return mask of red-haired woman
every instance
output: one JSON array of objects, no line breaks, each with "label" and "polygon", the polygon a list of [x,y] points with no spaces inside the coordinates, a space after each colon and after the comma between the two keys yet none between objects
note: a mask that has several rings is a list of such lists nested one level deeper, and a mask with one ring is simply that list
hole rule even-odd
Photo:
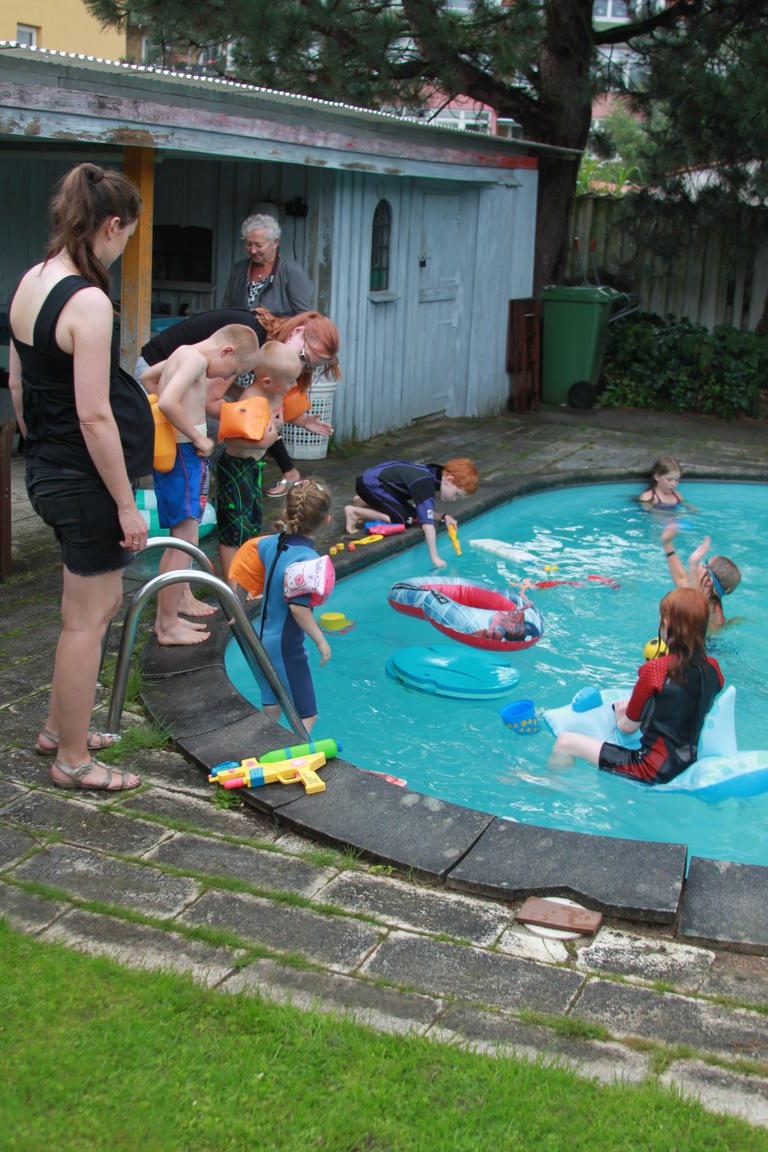
[{"label": "red-haired woman", "polygon": [[[257,308],[253,313],[264,329],[268,340],[275,340],[295,348],[302,362],[303,370],[297,382],[297,388],[288,393],[284,407],[285,419],[319,435],[331,435],[333,426],[310,413],[310,402],[307,394],[315,372],[319,369],[324,377],[336,380],[341,378],[338,362],[339,336],[337,328],[329,318],[314,311],[303,312],[291,317],[276,317],[264,308]],[[301,476],[280,437],[272,446],[270,452],[283,473],[281,480],[266,492],[268,496],[282,497]]]},{"label": "red-haired woman", "polygon": [[660,603],[659,635],[667,644],[668,654],[645,663],[641,668],[630,699],[615,704],[616,724],[620,732],[631,733],[641,729],[641,748],[632,750],[588,736],[564,731],[556,740],[551,761],[552,766],[569,762],[575,756],[597,765],[600,769],[628,776],[646,784],[661,784],[670,781],[696,760],[698,743],[704,720],[724,682],[717,660],[706,655],[705,643],[710,610],[702,593],[695,589],[684,588],[669,592]]},{"label": "red-haired woman", "polygon": [[147,526],[133,499],[133,483],[151,470],[154,434],[151,410],[142,388],[119,367],[119,344],[109,292],[109,267],[122,255],[143,206],[138,191],[122,173],[84,162],[65,175],[52,201],[53,233],[46,259],[25,273],[11,301],[9,379],[17,420],[25,439],[27,489],[34,509],[56,533],[63,559],[62,628],[57,647],[48,716],[37,741],[37,752],[54,757],[51,776],[56,787],[114,791],[136,787],[141,781],[132,772],[113,770],[96,758],[115,739],[106,733],[89,732],[104,631],[122,602],[122,569],[147,542]]}]

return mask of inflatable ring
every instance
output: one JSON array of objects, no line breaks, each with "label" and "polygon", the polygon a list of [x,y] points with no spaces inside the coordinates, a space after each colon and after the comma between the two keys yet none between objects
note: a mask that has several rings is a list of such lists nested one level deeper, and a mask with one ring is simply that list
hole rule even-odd
[{"label": "inflatable ring", "polygon": [[395,610],[414,617],[426,619],[447,636],[474,647],[497,651],[511,651],[529,647],[540,639],[543,633],[543,623],[538,609],[524,597],[508,591],[478,587],[457,578],[416,577],[409,580],[396,582],[389,590],[388,602]]},{"label": "inflatable ring", "polygon": [[[159,527],[156,496],[153,489],[138,489],[135,494],[136,505],[148,525],[150,537],[155,536],[165,536],[170,534],[168,529]],[[215,510],[209,500],[205,506],[199,529],[200,539],[209,534],[216,526],[216,517]]]},{"label": "inflatable ring", "polygon": [[[654,793],[688,793],[706,801],[714,802],[730,797],[749,797],[768,791],[768,750],[738,751],[735,730],[735,687],[729,686],[718,697],[706,717],[700,736],[696,761],[668,783],[652,785]],[[577,693],[570,705],[544,711],[543,718],[555,736],[567,730],[631,748],[639,748],[639,733],[625,734],[616,729],[612,701],[622,696],[620,692],[603,692],[590,688]]]}]

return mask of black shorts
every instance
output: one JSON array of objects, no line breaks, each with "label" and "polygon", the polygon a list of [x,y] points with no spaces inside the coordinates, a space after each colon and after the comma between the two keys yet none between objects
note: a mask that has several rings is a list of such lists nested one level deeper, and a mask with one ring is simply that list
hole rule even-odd
[{"label": "black shorts", "polygon": [[122,569],[133,561],[130,552],[119,545],[123,535],[114,501],[98,475],[58,468],[29,461],[27,465],[26,482],[30,501],[37,514],[53,529],[61,548],[63,562],[72,573],[83,576],[91,576]]}]

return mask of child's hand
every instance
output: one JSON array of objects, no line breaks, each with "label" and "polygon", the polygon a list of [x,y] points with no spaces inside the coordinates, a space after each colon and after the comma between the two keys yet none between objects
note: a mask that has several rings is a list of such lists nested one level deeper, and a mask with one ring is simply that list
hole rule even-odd
[{"label": "child's hand", "polygon": [[443,521],[446,528],[452,527],[458,529],[458,523],[456,519],[452,516],[446,513],[444,516]]},{"label": "child's hand", "polygon": [[675,521],[670,521],[665,526],[661,534],[661,538],[662,544],[666,545],[674,541],[679,529],[679,524]]},{"label": "child's hand", "polygon": [[331,657],[331,649],[325,637],[321,636],[321,637],[317,644],[318,650],[321,657],[320,664],[321,668]]},{"label": "child's hand", "polygon": [[709,536],[706,536],[699,546],[690,554],[689,561],[689,565],[698,565],[709,551],[711,543]]},{"label": "child's hand", "polygon": [[433,567],[436,569],[442,569],[447,567],[447,562],[443,559],[438,556],[433,559]]},{"label": "child's hand", "polygon": [[202,457],[208,457],[213,453],[215,446],[214,441],[208,437],[203,435],[196,435],[192,443],[198,455]]},{"label": "child's hand", "polygon": [[334,429],[332,425],[326,421],[322,420],[316,416],[306,415],[301,424],[304,428],[313,433],[320,435],[331,435]]}]

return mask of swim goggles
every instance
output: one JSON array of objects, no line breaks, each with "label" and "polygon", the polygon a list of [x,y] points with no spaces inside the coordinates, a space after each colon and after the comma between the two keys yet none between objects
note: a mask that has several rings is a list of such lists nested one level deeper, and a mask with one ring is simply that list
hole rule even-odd
[{"label": "swim goggles", "polygon": [[718,598],[722,599],[725,594],[724,590],[720,582],[709,566],[710,565],[704,564],[704,570],[710,578],[712,582],[714,591]]}]

